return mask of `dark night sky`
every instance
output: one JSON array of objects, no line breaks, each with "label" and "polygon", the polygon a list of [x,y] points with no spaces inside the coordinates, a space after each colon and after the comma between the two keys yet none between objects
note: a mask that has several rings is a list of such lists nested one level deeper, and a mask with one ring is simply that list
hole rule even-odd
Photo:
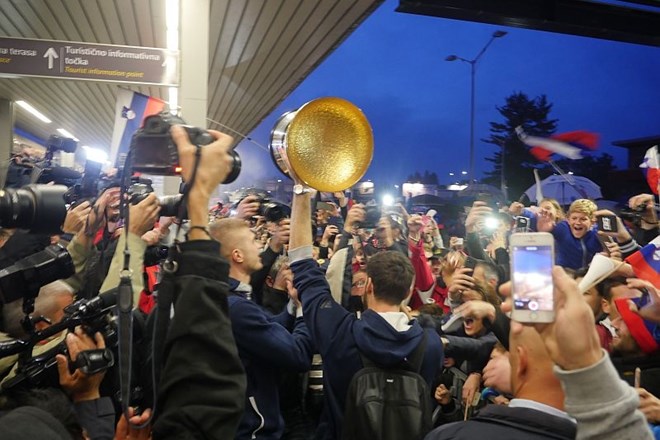
[{"label": "dark night sky", "polygon": [[[271,128],[281,114],[320,96],[338,96],[353,102],[363,110],[373,127],[375,142],[374,158],[365,178],[372,178],[376,183],[400,183],[415,171],[436,171],[442,184],[451,183],[449,173],[468,169],[470,74],[470,65],[459,61],[445,62],[445,57],[453,53],[469,60],[475,57],[496,29],[510,32],[506,37],[495,40],[477,66],[476,92],[475,165],[477,179],[492,165],[482,159],[492,155],[496,147],[478,141],[488,136],[489,121],[502,120],[495,107],[504,104],[505,97],[520,90],[532,98],[543,93],[554,106],[550,116],[559,120],[558,132],[582,129],[601,133],[601,151],[614,155],[618,168],[626,168],[626,150],[611,146],[612,141],[660,134],[660,49],[651,47],[582,37],[407,14],[394,12],[399,2],[388,0],[358,27],[354,33],[301,83],[278,108],[249,135],[258,143],[267,147]],[[251,186],[257,178],[280,176],[272,165],[268,152],[244,140],[237,149],[244,159],[244,170],[237,184]]]}]

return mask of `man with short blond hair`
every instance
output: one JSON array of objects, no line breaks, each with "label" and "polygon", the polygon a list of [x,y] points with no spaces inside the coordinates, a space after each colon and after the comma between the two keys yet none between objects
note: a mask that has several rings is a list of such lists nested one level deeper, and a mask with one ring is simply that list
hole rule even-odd
[{"label": "man with short blond hair", "polygon": [[210,235],[221,244],[220,253],[229,263],[229,312],[234,338],[247,376],[247,387],[245,399],[245,410],[234,439],[280,439],[284,431],[284,421],[280,413],[279,390],[280,371],[291,372],[307,372],[310,368],[313,351],[311,338],[303,320],[300,306],[296,317],[296,289],[289,289],[290,300],[286,310],[281,314],[274,316],[267,312],[253,300],[250,276],[263,267],[260,255],[260,245],[255,235],[246,222],[236,218],[219,219],[210,226]]}]

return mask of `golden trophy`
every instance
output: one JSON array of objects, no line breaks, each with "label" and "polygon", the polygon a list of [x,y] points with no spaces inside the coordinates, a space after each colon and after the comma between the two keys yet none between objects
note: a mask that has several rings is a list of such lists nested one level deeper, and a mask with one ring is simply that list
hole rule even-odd
[{"label": "golden trophy", "polygon": [[364,176],[373,157],[373,135],[371,127],[363,112],[349,101],[334,97],[323,97],[308,102],[297,110],[286,113],[279,118],[271,132],[270,151],[274,162],[281,171],[296,182],[323,192],[332,192],[341,191],[351,187]]}]

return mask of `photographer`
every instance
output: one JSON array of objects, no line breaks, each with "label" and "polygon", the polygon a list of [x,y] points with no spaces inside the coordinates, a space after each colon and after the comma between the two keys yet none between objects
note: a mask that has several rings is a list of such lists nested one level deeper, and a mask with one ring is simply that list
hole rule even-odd
[{"label": "photographer", "polygon": [[628,204],[629,208],[634,212],[639,215],[639,226],[636,230],[635,239],[643,247],[656,237],[658,233],[658,220],[655,202],[655,197],[651,194],[639,194],[630,198]]},{"label": "photographer", "polygon": [[[290,233],[290,220],[286,218],[279,218],[274,222],[267,222],[262,226],[267,228],[270,236],[268,244],[260,254],[262,268],[252,273],[250,279],[250,284],[252,288],[252,297],[257,304],[262,305],[264,285],[270,271],[278,256],[282,255],[285,246],[288,242]],[[261,222],[267,220],[261,216],[266,208],[264,206],[264,196],[257,194],[248,194],[238,203],[233,217],[243,220],[248,224],[258,217]]]},{"label": "photographer", "polygon": [[[199,149],[191,144],[183,127],[176,126],[170,131],[177,146],[184,179],[192,185],[187,198],[188,212],[191,226],[187,242],[180,245],[180,253],[177,259],[178,269],[172,278],[164,280],[175,288],[174,313],[165,342],[162,372],[158,396],[158,412],[153,429],[154,439],[186,439],[201,438],[232,439],[244,408],[245,378],[232,333],[227,304],[229,266],[226,260],[220,257],[220,244],[212,240],[208,231],[208,206],[211,194],[230,172],[233,160],[229,153],[233,138],[216,131],[208,131],[215,138],[214,142]],[[190,182],[196,167],[194,181]]]},{"label": "photographer", "polygon": [[71,372],[69,359],[75,363],[81,352],[85,351],[105,348],[105,342],[101,333],[96,333],[92,339],[82,328],[78,327],[75,331],[66,335],[66,343],[68,351],[68,357],[60,354],[56,356],[60,385],[72,400],[78,421],[89,437],[95,440],[113,439],[114,433],[115,412],[112,401],[109,397],[100,397],[100,385],[105,375],[105,371],[92,374],[86,374],[77,367]]}]

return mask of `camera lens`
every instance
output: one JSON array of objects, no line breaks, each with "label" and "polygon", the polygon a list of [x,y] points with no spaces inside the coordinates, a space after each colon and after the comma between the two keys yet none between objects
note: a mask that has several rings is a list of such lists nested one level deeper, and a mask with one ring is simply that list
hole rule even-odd
[{"label": "camera lens", "polygon": [[59,233],[66,216],[66,209],[64,197],[68,187],[61,185],[44,185],[34,184],[18,189],[10,189],[0,190],[0,226],[6,228],[24,228],[36,233]]},{"label": "camera lens", "polygon": [[233,159],[232,169],[228,175],[222,183],[227,184],[234,182],[238,177],[240,173],[242,165],[241,159],[239,155],[234,149],[229,152]]},{"label": "camera lens", "polygon": [[[181,204],[183,197],[180,193],[176,195],[164,196],[159,198],[160,210],[160,216],[170,217],[174,216],[178,216]],[[184,219],[188,217],[186,208],[184,208],[183,217]]]}]

